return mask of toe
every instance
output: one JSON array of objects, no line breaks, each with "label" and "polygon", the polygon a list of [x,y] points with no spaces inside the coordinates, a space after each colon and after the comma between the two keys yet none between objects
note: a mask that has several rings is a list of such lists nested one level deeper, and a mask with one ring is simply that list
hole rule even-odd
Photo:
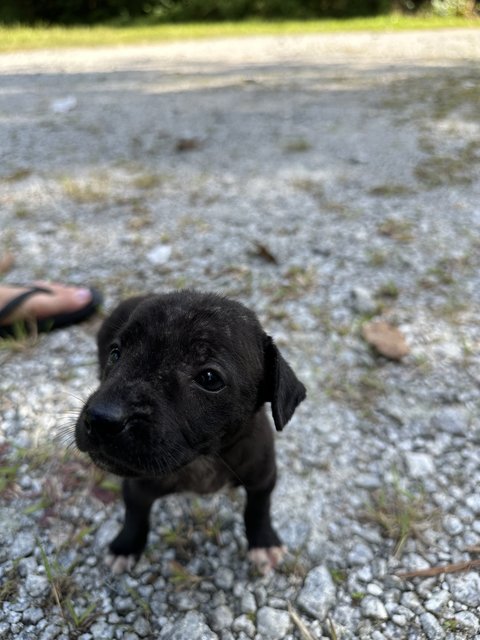
[{"label": "toe", "polygon": [[254,548],[249,551],[248,554],[249,559],[261,575],[267,575],[281,563],[287,550],[285,546],[277,546],[279,547],[258,548]]},{"label": "toe", "polygon": [[135,565],[136,561],[135,557],[132,555],[127,556],[119,555],[108,554],[105,559],[105,564],[110,567],[112,573],[117,574],[127,573],[131,571]]}]

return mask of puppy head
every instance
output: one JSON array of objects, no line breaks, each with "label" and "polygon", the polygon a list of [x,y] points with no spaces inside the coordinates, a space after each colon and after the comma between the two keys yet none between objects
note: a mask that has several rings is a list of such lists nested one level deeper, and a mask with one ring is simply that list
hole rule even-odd
[{"label": "puppy head", "polygon": [[265,402],[271,402],[276,429],[282,429],[305,396],[305,390],[270,338],[263,332],[255,315],[239,303],[211,294],[183,291],[169,294],[133,298],[122,303],[102,325],[98,338],[101,384],[87,401],[76,424],[76,444],[101,467],[118,475],[139,477],[164,475],[185,465],[200,455],[217,452],[241,431]]}]

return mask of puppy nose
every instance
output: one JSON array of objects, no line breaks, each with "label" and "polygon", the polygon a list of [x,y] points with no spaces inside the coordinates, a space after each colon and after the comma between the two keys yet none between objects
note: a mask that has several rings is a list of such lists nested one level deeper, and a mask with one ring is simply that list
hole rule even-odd
[{"label": "puppy nose", "polygon": [[85,411],[84,418],[86,430],[89,435],[95,433],[98,435],[116,435],[123,431],[126,425],[125,415],[121,406],[117,403],[96,403],[88,406]]}]

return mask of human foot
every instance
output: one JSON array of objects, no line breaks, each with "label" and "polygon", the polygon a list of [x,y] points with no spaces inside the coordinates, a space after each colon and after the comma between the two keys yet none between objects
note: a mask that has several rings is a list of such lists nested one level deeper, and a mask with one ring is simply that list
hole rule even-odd
[{"label": "human foot", "polygon": [[55,283],[38,282],[32,287],[21,287],[5,285],[0,285],[0,333],[11,333],[15,324],[21,322],[28,324],[37,323],[37,329],[41,331],[69,325],[83,320],[91,315],[102,301],[102,297],[96,290],[83,287],[74,287]]}]

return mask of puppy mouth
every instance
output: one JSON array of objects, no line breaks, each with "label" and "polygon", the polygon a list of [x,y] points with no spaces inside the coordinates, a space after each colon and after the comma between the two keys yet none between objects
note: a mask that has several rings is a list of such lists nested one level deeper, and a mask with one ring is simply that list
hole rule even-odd
[{"label": "puppy mouth", "polygon": [[[143,438],[138,439],[129,434],[130,429],[126,429],[117,435],[89,433],[80,419],[76,431],[76,442],[79,449],[88,455],[94,464],[104,471],[124,478],[161,478],[177,471],[197,458],[202,455],[211,453],[218,449],[218,434],[204,442],[190,441],[185,434],[181,436],[178,432],[174,438]],[[143,425],[145,434],[151,433],[151,429],[147,425]]]},{"label": "puppy mouth", "polygon": [[127,478],[156,477],[163,477],[180,469],[191,462],[200,455],[199,452],[192,450],[184,451],[181,459],[173,458],[168,455],[160,456],[154,459],[150,459],[138,460],[138,465],[128,460],[123,459],[101,450],[86,450],[86,452],[91,459],[100,469],[118,476]]},{"label": "puppy mouth", "polygon": [[93,451],[88,451],[87,453],[96,466],[97,466],[104,471],[123,477],[141,477],[145,475],[142,471],[131,466],[125,462],[109,456],[103,452]]}]

